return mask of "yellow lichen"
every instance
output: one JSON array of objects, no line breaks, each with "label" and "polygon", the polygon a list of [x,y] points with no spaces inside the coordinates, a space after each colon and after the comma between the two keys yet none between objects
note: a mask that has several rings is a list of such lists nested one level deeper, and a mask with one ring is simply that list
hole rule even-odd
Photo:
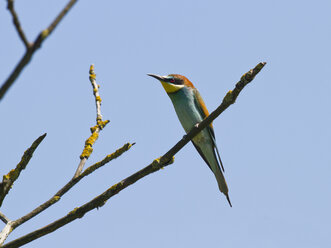
[{"label": "yellow lichen", "polygon": [[95,132],[97,127],[99,126],[94,126],[90,128],[91,133]]},{"label": "yellow lichen", "polygon": [[247,73],[243,74],[240,80],[241,81],[245,81],[246,79],[246,77]]},{"label": "yellow lichen", "polygon": [[61,197],[59,196],[54,196],[51,201],[52,201],[52,205],[53,204],[59,200],[60,200]]},{"label": "yellow lichen", "polygon": [[228,92],[224,98],[223,102],[224,101],[227,102],[232,102],[233,101],[233,97],[232,90],[228,91]]},{"label": "yellow lichen", "polygon": [[[115,159],[120,156],[125,152],[130,149],[133,145],[134,144],[127,143],[122,147],[118,149],[113,153],[106,156],[103,160],[92,165],[85,170],[82,174],[83,177],[91,173],[102,166],[114,159]],[[123,182],[122,182],[119,184],[123,184]]]},{"label": "yellow lichen", "polygon": [[152,167],[155,169],[159,168],[160,161],[159,157],[158,159],[155,159],[152,163]]},{"label": "yellow lichen", "polygon": [[80,154],[80,159],[86,158],[90,158],[89,157],[93,151],[93,148],[89,146],[86,146],[83,151],[81,155]]},{"label": "yellow lichen", "polygon": [[117,189],[117,186],[119,185],[116,184],[112,186],[108,189],[111,190],[112,190],[112,191]]},{"label": "yellow lichen", "polygon": [[18,170],[14,169],[12,169],[8,174],[3,176],[3,180],[4,179],[15,181],[19,175],[19,174]]},{"label": "yellow lichen", "polygon": [[49,35],[49,31],[50,30],[46,29],[42,31],[41,35],[42,39],[44,39]]},{"label": "yellow lichen", "polygon": [[92,134],[85,142],[86,145],[90,145],[92,146],[98,138],[99,135],[98,132],[93,132]]},{"label": "yellow lichen", "polygon": [[93,151],[93,148],[92,147],[95,142],[98,138],[99,135],[98,132],[93,132],[91,136],[85,141],[85,146],[83,151],[81,155],[80,156],[81,159],[86,158],[88,158]]},{"label": "yellow lichen", "polygon": [[102,100],[100,96],[96,96],[96,101],[102,102]]},{"label": "yellow lichen", "polygon": [[71,211],[67,214],[69,215],[72,215],[76,213],[76,211],[80,208],[77,207],[75,208]]},{"label": "yellow lichen", "polygon": [[129,150],[132,146],[132,144],[128,143],[126,144],[122,147],[121,148],[116,150],[114,153],[107,155],[106,159],[110,161],[111,160],[116,158],[123,154],[125,151]]},{"label": "yellow lichen", "polygon": [[100,119],[99,120],[98,118],[97,123],[101,130],[102,129],[110,122],[109,120],[103,121]]}]

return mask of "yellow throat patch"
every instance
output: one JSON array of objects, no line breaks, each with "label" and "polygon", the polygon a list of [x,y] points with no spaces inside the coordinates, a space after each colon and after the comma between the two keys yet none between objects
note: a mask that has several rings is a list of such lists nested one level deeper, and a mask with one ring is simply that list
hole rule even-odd
[{"label": "yellow throat patch", "polygon": [[178,91],[185,86],[183,85],[179,85],[163,82],[161,80],[162,85],[167,93],[174,93]]}]

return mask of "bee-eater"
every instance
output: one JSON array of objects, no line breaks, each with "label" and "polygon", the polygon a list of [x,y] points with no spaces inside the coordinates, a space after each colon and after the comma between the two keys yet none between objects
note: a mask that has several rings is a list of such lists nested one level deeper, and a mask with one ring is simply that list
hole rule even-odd
[{"label": "bee-eater", "polygon": [[[191,130],[193,126],[202,121],[209,114],[204,102],[198,91],[188,79],[184,76],[176,74],[171,74],[167,76],[161,76],[153,74],[147,74],[159,80],[172,102],[178,117],[186,133],[187,133]],[[232,207],[229,197],[227,184],[223,174],[224,170],[222,162],[216,145],[215,136],[212,124],[210,125],[197,134],[191,141],[201,156],[215,175],[219,189],[226,197],[231,207]]]}]

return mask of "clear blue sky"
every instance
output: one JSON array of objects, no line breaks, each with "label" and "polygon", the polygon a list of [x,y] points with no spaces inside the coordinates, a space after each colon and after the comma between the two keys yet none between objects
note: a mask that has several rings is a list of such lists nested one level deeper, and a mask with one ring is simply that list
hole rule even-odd
[{"label": "clear blue sky", "polygon": [[[111,122],[102,132],[87,165],[91,165],[127,142],[137,143],[129,152],[82,181],[57,204],[13,232],[8,240],[12,240],[61,217],[74,208],[83,204],[118,181],[142,168],[164,153],[181,138],[184,133],[169,99],[160,84],[145,73],[167,74],[178,73],[187,76],[199,90],[211,112],[219,105],[227,91],[233,88],[241,75],[263,60],[269,63],[231,107],[214,122],[215,133],[225,167],[233,208],[229,207],[224,196],[220,194],[213,175],[190,143],[176,155],[175,164],[145,178],[114,197],[103,207],[51,234],[30,243],[26,247],[159,247],[244,247],[249,248],[330,247],[331,199],[330,175],[331,171],[330,59],[331,55],[330,1],[174,1],[82,1],[78,2],[38,52],[0,104],[1,128],[1,175],[6,173],[17,164],[24,151],[40,134],[49,133],[6,199],[1,209],[11,220],[20,217],[49,198],[71,178],[78,164],[84,141],[89,135],[89,127],[95,124],[95,105],[88,77],[89,64],[94,63],[103,103],[102,115]],[[1,1],[0,8],[0,80],[2,84],[24,52],[24,48],[15,31],[5,1]],[[17,1],[17,11],[29,39],[34,40],[37,34],[50,23],[67,1],[35,1]]]}]

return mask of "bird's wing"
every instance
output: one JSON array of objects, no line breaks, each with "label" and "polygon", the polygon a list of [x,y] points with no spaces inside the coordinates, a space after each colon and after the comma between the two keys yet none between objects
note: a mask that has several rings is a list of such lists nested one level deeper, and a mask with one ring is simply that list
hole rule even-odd
[{"label": "bird's wing", "polygon": [[[203,119],[209,115],[209,113],[203,100],[198,90],[194,89],[194,94],[195,104],[201,115]],[[215,135],[212,123],[207,127],[206,127],[209,133],[212,140],[214,149],[214,154],[216,158],[215,149],[217,154],[217,155],[219,163],[220,164],[223,171],[224,173],[224,169],[222,161],[220,157],[218,149],[216,143]],[[196,145],[195,146],[199,153],[208,165],[210,168],[210,166],[203,155],[201,151],[200,152]]]},{"label": "bird's wing", "polygon": [[213,171],[211,166],[205,156],[201,150],[199,146],[196,145],[193,141],[192,139],[192,143],[200,155],[211,170]]}]

